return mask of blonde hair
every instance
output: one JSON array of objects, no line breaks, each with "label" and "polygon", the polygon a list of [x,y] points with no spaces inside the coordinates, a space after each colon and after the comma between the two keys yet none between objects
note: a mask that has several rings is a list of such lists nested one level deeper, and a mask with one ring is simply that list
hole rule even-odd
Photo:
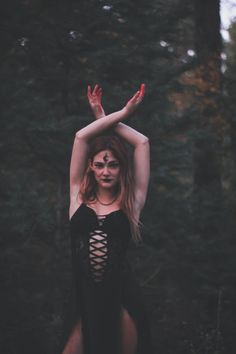
[{"label": "blonde hair", "polygon": [[91,143],[88,159],[88,163],[80,188],[80,197],[84,203],[90,202],[96,199],[96,190],[97,184],[93,172],[90,167],[90,162],[92,162],[95,155],[103,150],[110,150],[120,163],[120,180],[116,192],[118,196],[118,200],[120,207],[126,214],[130,222],[132,238],[136,244],[142,240],[140,230],[140,223],[135,216],[134,209],[134,178],[133,174],[132,161],[130,161],[128,150],[124,142],[115,134],[97,136]]}]

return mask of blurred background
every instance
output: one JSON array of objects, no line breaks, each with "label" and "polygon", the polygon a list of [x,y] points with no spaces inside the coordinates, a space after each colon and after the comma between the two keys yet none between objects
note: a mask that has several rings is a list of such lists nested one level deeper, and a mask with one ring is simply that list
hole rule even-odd
[{"label": "blurred background", "polygon": [[131,247],[129,254],[135,273],[144,291],[150,313],[155,350],[156,354],[235,354],[236,278],[235,236],[236,222],[236,37],[235,5],[233,1],[207,0],[76,0],[8,0],[0,3],[0,28],[1,122],[0,137],[1,175],[1,288],[0,347],[3,354],[56,354],[63,328],[64,314],[68,304],[71,270],[69,246],[69,170],[70,158],[75,132],[94,120],[86,98],[87,85],[101,84],[104,93],[103,104],[107,113],[120,109],[134,93],[143,81],[146,85],[147,93],[140,110],[126,122],[151,138],[151,181],[147,203],[142,215],[143,244]]}]

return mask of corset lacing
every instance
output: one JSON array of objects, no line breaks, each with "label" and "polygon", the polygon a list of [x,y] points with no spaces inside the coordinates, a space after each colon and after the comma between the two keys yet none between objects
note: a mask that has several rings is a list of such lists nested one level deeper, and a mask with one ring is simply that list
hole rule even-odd
[{"label": "corset lacing", "polygon": [[[104,273],[107,262],[108,255],[107,254],[107,235],[103,230],[98,228],[91,232],[90,231],[89,248],[90,267],[92,276],[95,282],[100,282],[103,278]],[[103,223],[105,219],[106,215],[98,215],[98,221],[99,227],[102,227]]]}]

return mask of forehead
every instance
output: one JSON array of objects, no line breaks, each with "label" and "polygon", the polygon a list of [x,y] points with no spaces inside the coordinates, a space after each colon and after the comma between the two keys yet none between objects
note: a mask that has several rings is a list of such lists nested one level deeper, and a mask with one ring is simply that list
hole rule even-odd
[{"label": "forehead", "polygon": [[105,161],[116,160],[117,162],[117,159],[113,154],[111,150],[103,150],[101,151],[94,156],[93,160],[100,161]]}]

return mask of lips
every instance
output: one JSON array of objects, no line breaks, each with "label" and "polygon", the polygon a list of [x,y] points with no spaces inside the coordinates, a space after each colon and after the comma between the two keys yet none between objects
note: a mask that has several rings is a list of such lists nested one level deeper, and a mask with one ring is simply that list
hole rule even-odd
[{"label": "lips", "polygon": [[106,178],[107,179],[102,179],[103,182],[107,182],[107,183],[112,181],[112,179]]}]

